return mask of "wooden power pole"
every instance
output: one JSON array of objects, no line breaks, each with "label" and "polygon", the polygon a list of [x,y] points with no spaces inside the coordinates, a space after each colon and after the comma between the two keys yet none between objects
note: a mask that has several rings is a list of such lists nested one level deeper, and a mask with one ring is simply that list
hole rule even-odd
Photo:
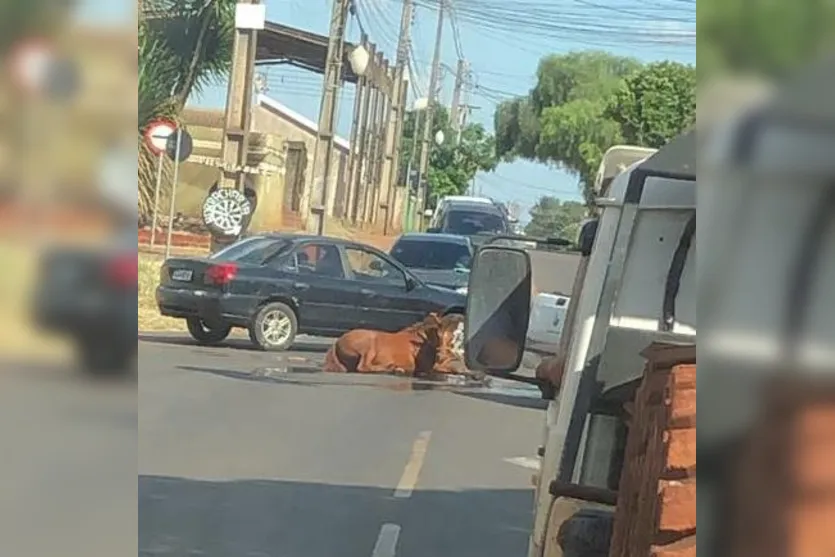
[{"label": "wooden power pole", "polygon": [[350,3],[350,0],[333,0],[322,95],[316,144],[313,160],[313,178],[302,199],[301,209],[306,218],[306,229],[323,236],[328,202],[328,189],[332,168],[332,159],[335,131],[335,118],[337,107],[339,89],[342,83],[342,77],[344,53],[344,38]]},{"label": "wooden power pole", "polygon": [[[245,175],[242,168],[246,166],[249,143],[249,135],[251,119],[252,94],[254,81],[258,26],[256,24],[251,27],[236,27],[233,45],[232,61],[225,112],[225,126],[222,147],[222,159],[223,165],[219,187],[239,188],[243,192]],[[260,0],[240,0],[240,4],[258,5]],[[259,28],[263,29],[263,19]]]},{"label": "wooden power pole", "polygon": [[[253,86],[254,82],[258,31],[264,28],[264,19],[265,7],[259,4],[259,0],[239,0],[236,16],[236,27],[233,42],[232,64],[230,74],[225,111],[225,123],[221,151],[221,170],[218,188],[236,188],[244,192],[250,137]],[[212,251],[220,247],[214,239]]]},{"label": "wooden power pole", "polygon": [[455,140],[456,144],[460,140],[460,136],[462,127],[462,122],[460,109],[461,105],[462,90],[465,80],[467,65],[463,59],[459,59],[455,78],[450,115],[450,122],[453,130],[456,134]]},{"label": "wooden power pole", "polygon": [[412,0],[404,0],[401,16],[399,37],[394,76],[394,88],[391,103],[391,115],[387,137],[386,155],[388,160],[388,176],[383,177],[387,184],[385,208],[384,234],[388,234],[394,223],[397,179],[399,175],[403,126],[406,114],[407,87],[408,83],[406,79],[408,55],[410,43],[410,34],[413,16],[413,5]]},{"label": "wooden power pole", "polygon": [[[364,124],[367,101],[369,94],[368,77],[362,76],[357,78],[350,142],[350,148],[346,179],[347,183],[345,201],[345,217],[350,218],[355,224],[356,220],[355,201],[357,193],[355,187],[356,183],[354,179],[355,171],[360,159],[362,152],[359,145],[360,139],[364,133]],[[368,51],[368,36],[363,32],[359,44]]]},{"label": "wooden power pole", "polygon": [[[363,185],[363,178],[367,165],[367,148],[369,144],[368,133],[372,99],[376,94],[375,85],[369,76],[366,80],[359,119],[357,159],[350,177],[350,188],[353,193],[353,198],[350,209],[351,221],[355,224],[362,219],[363,202],[365,193],[365,189]],[[376,56],[376,45],[372,43],[367,46],[370,60],[374,60]]]},{"label": "wooden power pole", "polygon": [[420,230],[422,230],[424,221],[423,213],[426,207],[427,193],[426,179],[428,168],[432,134],[434,107],[440,71],[440,55],[441,55],[445,0],[439,0],[438,18],[432,66],[428,91],[428,101],[425,113],[420,162],[418,172],[418,184],[417,215]]}]

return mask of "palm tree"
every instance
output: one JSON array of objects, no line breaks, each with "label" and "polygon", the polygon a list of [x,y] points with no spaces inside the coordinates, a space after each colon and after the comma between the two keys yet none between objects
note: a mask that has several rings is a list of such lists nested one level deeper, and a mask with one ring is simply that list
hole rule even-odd
[{"label": "palm tree", "polygon": [[[190,96],[209,84],[221,80],[228,74],[231,64],[236,0],[144,0],[140,6],[138,66],[139,90],[138,124],[140,136],[147,125],[156,118],[167,117],[177,120]],[[156,161],[143,142],[139,140],[139,213],[141,218],[149,215],[152,209]]]}]

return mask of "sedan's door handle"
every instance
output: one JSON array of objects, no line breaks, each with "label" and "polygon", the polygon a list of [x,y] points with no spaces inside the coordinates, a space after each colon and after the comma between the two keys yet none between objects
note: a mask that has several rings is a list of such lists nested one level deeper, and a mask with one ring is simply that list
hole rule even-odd
[{"label": "sedan's door handle", "polygon": [[376,292],[372,291],[374,290],[366,289],[365,288],[360,290],[360,292],[362,295],[371,297],[376,296]]},{"label": "sedan's door handle", "polygon": [[298,282],[297,282],[293,284],[293,288],[297,290],[307,290],[310,288],[309,284]]}]

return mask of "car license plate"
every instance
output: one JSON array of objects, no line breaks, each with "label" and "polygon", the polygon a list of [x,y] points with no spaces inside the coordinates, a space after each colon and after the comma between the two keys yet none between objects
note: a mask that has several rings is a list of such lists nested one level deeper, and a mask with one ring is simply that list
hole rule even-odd
[{"label": "car license plate", "polygon": [[173,280],[188,282],[192,280],[193,274],[193,270],[183,269],[173,270],[171,276]]}]

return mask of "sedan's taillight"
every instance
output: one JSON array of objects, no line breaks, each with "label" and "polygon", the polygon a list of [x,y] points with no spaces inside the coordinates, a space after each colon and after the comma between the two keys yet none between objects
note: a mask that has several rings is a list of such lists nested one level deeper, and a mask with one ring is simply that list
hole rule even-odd
[{"label": "sedan's taillight", "polygon": [[127,255],[117,257],[107,263],[105,269],[105,278],[109,284],[119,287],[135,287],[138,283],[138,262],[136,254],[131,253]]},{"label": "sedan's taillight", "polygon": [[238,266],[234,263],[221,263],[210,266],[205,273],[205,280],[207,283],[220,286],[225,285],[232,281],[237,276]]}]

